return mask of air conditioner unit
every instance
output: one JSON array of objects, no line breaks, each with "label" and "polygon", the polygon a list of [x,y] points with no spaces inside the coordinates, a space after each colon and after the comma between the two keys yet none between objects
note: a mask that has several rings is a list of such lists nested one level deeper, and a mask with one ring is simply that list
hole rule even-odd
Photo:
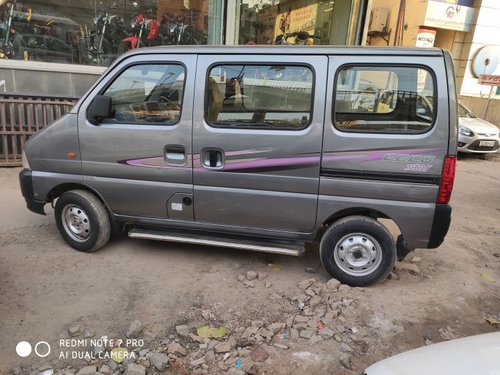
[{"label": "air conditioner unit", "polygon": [[387,29],[387,24],[389,13],[389,9],[385,8],[374,8],[371,12],[369,25],[368,32],[385,32]]}]

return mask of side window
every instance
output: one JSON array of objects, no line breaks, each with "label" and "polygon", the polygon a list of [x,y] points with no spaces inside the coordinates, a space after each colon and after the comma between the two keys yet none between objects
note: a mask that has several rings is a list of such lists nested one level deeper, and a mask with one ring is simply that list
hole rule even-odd
[{"label": "side window", "polygon": [[341,69],[337,75],[336,93],[334,107],[335,114],[334,123],[339,130],[350,132],[389,133],[423,133],[430,129],[433,123],[434,115],[434,89],[435,85],[433,76],[427,69],[416,67],[362,66],[348,66]]},{"label": "side window", "polygon": [[146,64],[131,66],[121,73],[102,94],[112,98],[112,108],[114,112],[114,121],[122,123],[170,125],[176,124],[180,120],[185,77],[184,67],[176,64]]},{"label": "side window", "polygon": [[248,128],[290,130],[298,130],[307,127],[311,120],[313,97],[313,72],[311,68],[306,66],[280,65],[219,65],[212,68],[209,73],[207,87],[205,106],[205,119],[212,127],[237,128]]}]

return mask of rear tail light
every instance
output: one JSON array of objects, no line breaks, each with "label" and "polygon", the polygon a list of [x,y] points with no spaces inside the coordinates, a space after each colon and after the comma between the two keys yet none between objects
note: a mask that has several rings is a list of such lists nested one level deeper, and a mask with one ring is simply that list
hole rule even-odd
[{"label": "rear tail light", "polygon": [[437,200],[437,203],[441,204],[445,204],[449,202],[453,188],[455,175],[456,165],[456,156],[451,156],[447,155],[445,158],[443,168]]}]

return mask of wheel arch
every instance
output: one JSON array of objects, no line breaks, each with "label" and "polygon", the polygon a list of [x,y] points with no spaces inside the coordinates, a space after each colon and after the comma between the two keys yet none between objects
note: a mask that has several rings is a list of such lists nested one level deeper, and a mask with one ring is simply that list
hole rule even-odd
[{"label": "wheel arch", "polygon": [[58,229],[64,239],[70,246],[79,251],[86,252],[93,252],[100,249],[110,241],[112,224],[111,216],[107,209],[98,196],[92,190],[86,189],[82,189],[80,184],[76,189],[71,189],[71,184],[67,184],[63,186],[70,189],[66,190],[61,187],[58,192],[60,192],[60,197],[57,201],[54,208],[55,218]]},{"label": "wheel arch", "polygon": [[103,197],[98,191],[87,185],[80,183],[71,182],[73,183],[63,183],[55,186],[51,189],[47,195],[46,201],[51,203],[53,206],[55,200],[65,193],[72,190],[83,190],[87,191],[91,193],[100,201],[107,212],[111,223],[112,236],[115,237],[122,233],[125,227],[122,222],[118,219],[107,203]]},{"label": "wheel arch", "polygon": [[47,202],[52,203],[63,194],[69,191],[74,190],[84,190],[89,192],[96,196],[106,209],[110,215],[114,215],[112,211],[104,199],[101,194],[100,194],[94,189],[87,185],[80,183],[63,183],[53,187],[48,193],[46,198]]},{"label": "wheel arch", "polygon": [[[337,221],[346,217],[356,215],[369,217],[378,221],[380,219],[384,219],[392,222],[399,231],[400,235],[404,233],[401,227],[393,217],[386,213],[381,210],[362,206],[357,207],[352,207],[340,210],[332,214],[325,220],[321,224],[322,228],[328,227]],[[322,233],[318,233],[318,237],[321,237]]]}]

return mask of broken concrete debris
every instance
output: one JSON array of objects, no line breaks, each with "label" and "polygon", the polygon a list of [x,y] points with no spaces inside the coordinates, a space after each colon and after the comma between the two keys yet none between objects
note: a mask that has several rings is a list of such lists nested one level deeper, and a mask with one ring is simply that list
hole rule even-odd
[{"label": "broken concrete debris", "polygon": [[[122,362],[110,360],[73,370],[54,372],[55,374],[90,375],[102,374],[107,375],[123,374],[134,375],[159,374],[170,368],[176,371],[197,374],[206,374],[224,372],[234,374],[256,374],[265,372],[264,368],[269,365],[280,355],[286,351],[292,354],[303,344],[333,347],[336,354],[335,360],[338,365],[352,370],[352,356],[360,355],[360,347],[368,347],[367,343],[362,341],[364,329],[356,319],[359,300],[356,294],[359,288],[351,288],[332,278],[325,283],[312,277],[301,281],[290,291],[273,290],[268,298],[283,307],[283,314],[280,319],[270,320],[264,314],[253,320],[240,318],[242,314],[234,312],[235,319],[223,324],[218,316],[217,307],[212,304],[204,304],[197,309],[193,308],[193,316],[180,322],[169,329],[165,336],[157,338],[149,332],[144,333],[144,324],[138,319],[133,320],[125,332],[126,338],[140,338],[148,333],[149,340],[145,347],[128,349],[134,356]],[[238,280],[248,287],[267,284],[261,281],[269,277],[268,272],[258,272],[250,270],[238,276]],[[88,331],[94,336],[93,332],[80,323],[68,328],[68,336],[73,337]],[[109,353],[117,348],[104,346],[91,348],[94,352],[98,350],[100,354]],[[29,375],[32,371],[28,373],[19,372],[19,375]]]}]

